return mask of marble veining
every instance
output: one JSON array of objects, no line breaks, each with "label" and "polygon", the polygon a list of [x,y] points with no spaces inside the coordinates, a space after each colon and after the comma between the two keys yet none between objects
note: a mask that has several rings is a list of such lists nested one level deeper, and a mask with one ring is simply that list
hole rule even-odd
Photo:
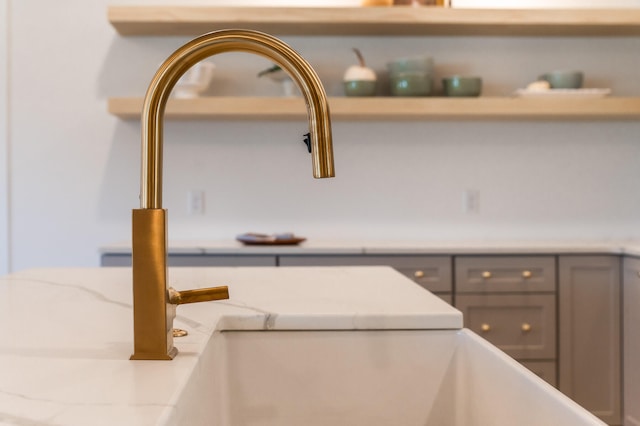
[{"label": "marble veining", "polygon": [[4,331],[0,346],[0,423],[12,425],[120,425],[177,425],[189,404],[187,396],[195,380],[200,380],[201,359],[212,336],[224,330],[343,330],[366,329],[458,329],[462,327],[462,316],[457,310],[421,288],[392,269],[385,267],[341,267],[337,268],[174,268],[169,271],[170,283],[178,289],[204,287],[217,283],[229,284],[231,298],[227,301],[178,306],[176,326],[189,330],[189,336],[175,340],[180,353],[174,361],[129,361],[132,350],[132,307],[131,270],[127,268],[105,268],[41,269],[22,271],[0,278],[0,319]]},{"label": "marble veining", "polygon": [[41,279],[25,279],[10,277],[0,277],[0,280],[19,282],[21,281],[31,283],[45,284],[46,285],[57,287],[73,289],[87,293],[94,297],[96,301],[110,303],[130,309],[132,309],[132,304],[110,299],[100,292],[90,288],[88,288],[78,284],[73,284],[57,282]]}]

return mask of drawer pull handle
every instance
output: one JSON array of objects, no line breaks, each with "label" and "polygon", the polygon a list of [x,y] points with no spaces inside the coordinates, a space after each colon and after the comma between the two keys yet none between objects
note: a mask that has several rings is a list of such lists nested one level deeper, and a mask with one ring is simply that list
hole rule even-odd
[{"label": "drawer pull handle", "polygon": [[484,322],[481,326],[481,330],[484,332],[489,332],[491,330],[491,326],[489,324],[485,323]]},{"label": "drawer pull handle", "polygon": [[532,328],[530,324],[526,323],[523,323],[521,326],[521,330],[526,333],[526,332],[530,332]]},{"label": "drawer pull handle", "polygon": [[423,278],[425,275],[424,271],[420,270],[418,270],[414,272],[414,277],[418,279],[421,278]]},{"label": "drawer pull handle", "polygon": [[526,279],[531,278],[532,276],[532,272],[529,270],[524,270],[522,273],[522,277]]},{"label": "drawer pull handle", "polygon": [[491,278],[492,274],[490,271],[484,271],[484,273],[483,271],[481,275],[482,277],[482,278],[486,279]]}]

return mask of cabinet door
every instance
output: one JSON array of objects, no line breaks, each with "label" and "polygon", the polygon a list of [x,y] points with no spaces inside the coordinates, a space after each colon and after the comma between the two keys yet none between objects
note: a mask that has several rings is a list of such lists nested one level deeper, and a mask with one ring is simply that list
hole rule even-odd
[{"label": "cabinet door", "polygon": [[555,260],[554,256],[461,256],[456,258],[455,264],[456,288],[456,293],[517,292],[556,292]]},{"label": "cabinet door", "polygon": [[431,292],[442,293],[450,293],[452,289],[452,260],[450,256],[404,255],[284,255],[279,257],[279,266],[347,266],[370,265],[384,265],[392,267]]},{"label": "cabinet door", "polygon": [[555,360],[556,354],[556,309],[555,296],[551,294],[528,294],[508,295],[501,294],[497,295],[457,295],[455,306],[463,313],[464,325],[484,338],[514,358],[520,360],[526,359],[537,360],[544,359]]},{"label": "cabinet door", "polygon": [[616,256],[560,256],[559,265],[559,389],[608,424],[621,424],[621,368],[620,279],[620,258]]},{"label": "cabinet door", "polygon": [[623,299],[624,363],[624,425],[640,426],[640,258],[624,258]]}]

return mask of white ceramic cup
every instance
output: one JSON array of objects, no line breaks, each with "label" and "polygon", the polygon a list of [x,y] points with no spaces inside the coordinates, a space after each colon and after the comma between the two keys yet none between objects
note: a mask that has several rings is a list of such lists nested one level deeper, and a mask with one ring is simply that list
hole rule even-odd
[{"label": "white ceramic cup", "polygon": [[172,94],[176,98],[194,98],[199,96],[199,94],[208,88],[212,79],[215,68],[215,64],[208,62],[198,62],[185,72],[176,85]]}]

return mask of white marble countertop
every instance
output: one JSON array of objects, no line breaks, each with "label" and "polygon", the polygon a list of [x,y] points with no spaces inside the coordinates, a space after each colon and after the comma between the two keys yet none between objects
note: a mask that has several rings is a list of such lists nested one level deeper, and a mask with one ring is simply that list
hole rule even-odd
[{"label": "white marble countertop", "polygon": [[181,352],[174,361],[128,361],[132,350],[131,268],[42,269],[19,272],[0,278],[0,318],[4,332],[0,347],[0,424],[19,425],[133,425],[175,425],[185,402],[185,389],[198,368],[198,360],[211,335],[217,330],[374,329],[454,329],[462,327],[462,315],[458,311],[388,267],[309,268],[178,268],[170,269],[170,283],[179,290],[220,285],[229,285],[230,300],[180,306],[174,326],[189,330],[189,335],[174,342]]},{"label": "white marble countertop", "polygon": [[[169,241],[169,252],[177,254],[229,254],[260,255],[291,254],[295,255],[332,254],[442,254],[447,255],[468,254],[622,254],[640,256],[640,241],[632,240],[510,240],[424,241],[340,240],[318,240],[310,239],[298,245],[290,246],[279,245],[247,246],[235,240]],[[131,254],[131,242],[118,242],[101,247],[99,252],[114,254]]]}]

